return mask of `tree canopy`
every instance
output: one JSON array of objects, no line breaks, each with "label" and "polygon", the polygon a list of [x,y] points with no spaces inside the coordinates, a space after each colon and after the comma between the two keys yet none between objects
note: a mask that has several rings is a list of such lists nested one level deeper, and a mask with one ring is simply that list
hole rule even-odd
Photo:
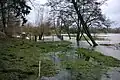
[{"label": "tree canopy", "polygon": [[11,14],[13,17],[19,18],[19,20],[22,19],[22,25],[27,22],[27,19],[24,17],[29,14],[31,9],[30,6],[27,5],[27,1],[25,0],[0,0],[0,16],[1,22],[3,26],[2,27],[2,32],[5,32],[6,34],[6,29],[8,20],[10,17]]}]

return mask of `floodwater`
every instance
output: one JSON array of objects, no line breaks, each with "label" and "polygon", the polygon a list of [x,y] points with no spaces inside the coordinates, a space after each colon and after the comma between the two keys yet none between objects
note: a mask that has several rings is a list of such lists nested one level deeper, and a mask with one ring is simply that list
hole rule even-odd
[{"label": "floodwater", "polygon": [[[98,34],[96,35],[100,37],[98,38],[103,38],[107,40],[101,40],[103,41],[99,40],[97,40],[95,41],[99,44],[107,44],[111,46],[106,46],[102,45],[104,46],[100,45],[94,48],[94,50],[100,52],[105,55],[114,57],[115,58],[120,60],[120,34]],[[106,74],[102,75],[101,80],[120,80],[120,68],[111,68]],[[85,42],[87,41],[80,41],[80,47],[89,48],[91,48],[88,43]],[[74,45],[72,46],[76,47],[77,45],[75,39],[75,38],[70,39],[72,40],[68,40],[71,41]],[[69,38],[65,38],[66,40]]]},{"label": "floodwater", "polygon": [[[120,43],[119,45],[120,41],[120,34],[96,34],[99,38],[103,38],[106,40],[97,40],[95,41],[99,44],[103,44],[96,47],[93,49],[95,50],[102,53],[103,54],[109,56],[111,56],[120,60]],[[77,47],[77,43],[76,42],[75,37],[71,37],[73,38],[70,40],[69,39],[69,37],[64,37],[64,40],[68,40],[69,41],[73,43],[72,45],[75,47]],[[93,48],[90,46],[89,45],[86,41],[80,41],[79,44],[80,42],[80,47],[89,48]],[[105,46],[104,44],[106,44],[111,45],[109,46]]]},{"label": "floodwater", "polygon": [[[94,49],[96,51],[100,52],[105,55],[114,57],[115,58],[120,60],[120,43],[119,45],[120,41],[120,34],[114,34],[111,33],[107,34],[96,34],[99,38],[103,38],[106,40],[97,40],[95,41],[99,44],[103,44],[103,45],[100,45],[92,49]],[[101,80],[120,80],[120,68],[111,68],[111,70],[110,70],[105,74],[101,77]],[[71,80],[69,79],[63,79],[63,77],[67,76],[67,77],[71,75],[67,72],[69,71],[63,70],[61,71],[54,77],[51,78],[53,79],[48,78],[50,79],[43,79],[45,80]],[[76,48],[77,48],[77,45],[75,37],[72,37],[70,41],[69,37],[65,36],[63,37],[65,41],[66,40],[72,42],[72,46]],[[55,41],[59,41],[59,40],[56,36],[48,36],[43,38],[45,39],[43,40],[49,41],[47,40],[52,41],[54,40]],[[92,48],[86,41],[80,41],[80,47],[88,48]],[[54,56],[51,57],[53,57],[57,60],[54,60],[58,63],[57,64],[59,64],[58,61],[59,63],[59,59]],[[104,45],[105,44],[108,44],[108,46]],[[64,33],[63,35],[65,35]]]}]

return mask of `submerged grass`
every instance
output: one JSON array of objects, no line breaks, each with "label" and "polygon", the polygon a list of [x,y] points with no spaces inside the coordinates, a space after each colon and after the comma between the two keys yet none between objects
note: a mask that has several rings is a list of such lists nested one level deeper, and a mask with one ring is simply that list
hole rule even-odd
[{"label": "submerged grass", "polygon": [[[48,53],[51,52],[61,52],[61,54],[57,54],[61,61],[62,67],[68,70],[71,74],[71,78],[74,80],[100,80],[101,74],[105,71],[110,67],[120,67],[120,61],[112,57],[103,55],[100,53],[95,51],[89,50],[91,49],[80,48],[74,51],[76,51],[73,55],[69,56],[71,55],[67,52],[65,52],[73,49],[69,46],[72,43],[65,41],[46,42],[37,42],[25,40],[14,39],[10,39],[8,40],[0,40],[0,80],[35,80],[38,76],[38,62],[41,61],[42,61],[41,66],[41,76],[54,76],[56,73],[56,67],[49,57]],[[77,57],[72,59],[71,60],[71,56],[74,57],[77,55]]]},{"label": "submerged grass", "polygon": [[10,39],[8,40],[0,40],[0,80],[35,80],[38,76],[38,62],[41,61],[42,61],[41,66],[41,76],[54,76],[52,75],[56,74],[55,67],[54,63],[50,60],[48,55],[46,54],[49,52],[59,51],[67,49],[69,44],[71,44],[70,42],[64,41],[58,42],[60,41],[52,42],[37,42],[25,40],[14,39]]},{"label": "submerged grass", "polygon": [[120,67],[120,61],[110,56],[107,56],[103,55],[99,52],[87,49],[83,48],[79,48],[81,49],[78,49],[78,54],[82,54],[84,56],[88,58],[92,58],[96,61],[102,65],[108,66],[111,67]]},{"label": "submerged grass", "polygon": [[99,80],[101,79],[101,75],[107,71],[110,67],[120,67],[120,61],[112,57],[103,55],[100,53],[96,51],[91,51],[93,50],[83,48],[79,48],[79,50],[78,48],[75,54],[79,55],[74,59],[68,60],[65,59],[67,54],[68,53],[64,54],[59,54],[58,56],[63,59],[60,60],[62,60],[61,62],[63,67],[70,71],[71,71],[71,78],[74,80]]},{"label": "submerged grass", "polygon": [[102,68],[103,69],[105,68],[102,66],[96,65],[89,62],[81,59],[82,60],[78,59],[76,60],[72,61],[74,60],[70,61],[63,61],[62,63],[67,70],[69,69],[71,72],[71,76],[72,74],[71,78],[74,80],[99,80],[101,76],[102,72]]}]

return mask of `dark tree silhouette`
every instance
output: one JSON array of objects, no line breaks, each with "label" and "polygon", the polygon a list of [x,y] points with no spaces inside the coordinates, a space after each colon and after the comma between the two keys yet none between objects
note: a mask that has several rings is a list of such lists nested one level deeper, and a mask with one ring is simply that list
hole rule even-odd
[{"label": "dark tree silhouette", "polygon": [[10,12],[13,14],[14,14],[15,17],[17,17],[21,18],[23,22],[22,21],[22,25],[26,23],[27,21],[25,17],[27,15],[30,13],[31,8],[26,4],[28,2],[25,0],[0,0],[0,15],[1,13],[0,18],[1,18],[3,27],[2,28],[2,32],[6,33],[7,21],[7,19],[10,17],[6,14]]},{"label": "dark tree silhouette", "polygon": [[[92,37],[90,33],[89,28],[91,26],[96,26],[94,25],[99,26],[97,25],[101,26],[106,24],[102,24],[105,23],[106,20],[103,15],[100,8],[101,5],[104,4],[105,0],[101,1],[102,2],[97,2],[97,0],[48,0],[48,1],[47,5],[50,6],[51,6],[51,12],[55,13],[57,14],[53,16],[59,17],[58,16],[62,18],[61,20],[66,23],[68,23],[67,21],[71,20],[71,22],[72,24],[65,27],[71,26],[76,23],[77,28],[76,31],[77,29],[76,34],[77,34],[76,39],[78,43],[79,46],[80,34],[80,33],[83,34],[83,32],[88,36],[93,45],[93,46],[97,46],[97,44],[93,38]],[[62,11],[62,15],[59,16],[59,13],[60,15]]]}]

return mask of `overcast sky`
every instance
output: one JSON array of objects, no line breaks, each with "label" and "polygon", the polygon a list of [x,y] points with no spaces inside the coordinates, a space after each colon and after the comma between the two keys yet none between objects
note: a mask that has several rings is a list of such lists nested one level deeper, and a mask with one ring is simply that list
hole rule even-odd
[{"label": "overcast sky", "polygon": [[32,4],[31,6],[31,3],[27,3],[32,7],[32,9],[29,15],[27,16],[28,22],[30,22],[34,24],[35,24],[35,22],[37,15],[36,16],[37,13],[36,4],[44,4],[48,1],[46,0],[31,0]]},{"label": "overcast sky", "polygon": [[113,28],[115,26],[116,27],[120,27],[120,3],[119,5],[120,1],[120,0],[109,0],[105,3],[107,4],[105,4],[101,7],[103,14],[104,14],[113,21],[117,22],[115,23],[117,24],[114,24]]},{"label": "overcast sky", "polygon": [[[113,21],[115,21],[115,22],[114,26],[111,27],[120,27],[120,0],[109,0],[105,3],[107,4],[105,4],[101,7],[103,14],[104,14]],[[27,17],[29,22],[35,23],[35,19],[36,17],[35,16],[36,10],[34,10],[34,7],[31,12],[28,16],[29,17]],[[35,0],[35,3],[38,3],[43,4],[48,0]]]}]

